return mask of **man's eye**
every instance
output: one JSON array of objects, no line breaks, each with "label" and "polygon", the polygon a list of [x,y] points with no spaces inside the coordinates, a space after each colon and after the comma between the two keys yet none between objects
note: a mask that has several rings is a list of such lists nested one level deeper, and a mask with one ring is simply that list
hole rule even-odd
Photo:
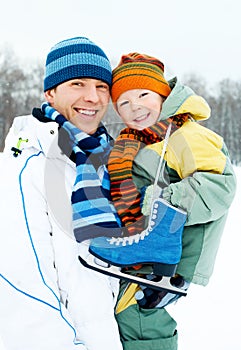
[{"label": "man's eye", "polygon": [[109,90],[109,86],[105,84],[100,84],[96,86],[98,87],[96,88],[103,90],[107,91],[106,90],[108,91]]},{"label": "man's eye", "polygon": [[72,85],[77,86],[83,86],[83,83],[79,81],[76,81],[72,83]]}]

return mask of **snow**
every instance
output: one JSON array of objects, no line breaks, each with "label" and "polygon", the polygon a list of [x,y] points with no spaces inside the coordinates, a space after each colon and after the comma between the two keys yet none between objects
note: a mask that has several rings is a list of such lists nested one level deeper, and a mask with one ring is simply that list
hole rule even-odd
[{"label": "snow", "polygon": [[217,258],[213,275],[208,285],[204,287],[193,285],[189,288],[188,296],[179,300],[179,302],[174,305],[169,306],[168,310],[172,316],[177,322],[177,327],[179,335],[179,346],[178,350],[201,350],[205,349],[210,350],[214,349],[223,350],[241,350],[240,327],[241,301],[240,302],[241,289],[240,266],[241,228],[240,202],[241,194],[241,168],[235,168],[238,184],[237,192],[229,213]]},{"label": "snow", "polygon": [[[240,328],[241,300],[240,302],[241,288],[240,267],[241,227],[240,202],[241,194],[241,167],[235,168],[237,176],[238,186],[235,198],[230,210],[217,258],[213,275],[208,286],[204,287],[194,285],[190,287],[187,297],[181,298],[177,304],[168,306],[168,310],[172,316],[177,322],[177,327],[179,335],[179,345],[178,350],[201,350],[205,349],[210,350],[214,349],[225,350],[241,350],[241,341],[239,337]],[[7,350],[2,343],[0,338],[0,350]]]}]

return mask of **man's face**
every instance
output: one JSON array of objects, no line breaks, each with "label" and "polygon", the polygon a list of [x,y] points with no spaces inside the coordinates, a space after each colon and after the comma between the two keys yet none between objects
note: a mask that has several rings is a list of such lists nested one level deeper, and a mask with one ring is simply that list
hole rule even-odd
[{"label": "man's face", "polygon": [[55,88],[45,92],[45,97],[52,107],[54,108],[68,120],[78,128],[87,133],[91,134],[95,132],[107,109],[110,98],[109,86],[104,82],[99,80],[87,78],[76,79],[70,80],[59,85]]}]

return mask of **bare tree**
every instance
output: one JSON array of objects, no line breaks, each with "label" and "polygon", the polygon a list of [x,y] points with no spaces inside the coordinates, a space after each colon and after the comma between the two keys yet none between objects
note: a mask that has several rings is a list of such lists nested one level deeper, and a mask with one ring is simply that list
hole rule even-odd
[{"label": "bare tree", "polygon": [[13,51],[9,47],[5,47],[0,57],[0,95],[1,99],[0,110],[0,117],[2,129],[1,146],[3,142],[2,138],[4,137],[11,124],[13,115],[14,115],[17,109],[17,105],[22,102],[16,100],[16,96],[25,78],[23,71],[18,67],[16,57]]},{"label": "bare tree", "polygon": [[195,93],[205,98],[207,100],[210,94],[207,88],[207,83],[205,79],[197,74],[193,73],[189,73],[191,74],[186,74],[183,78],[183,83],[193,89]]},{"label": "bare tree", "polygon": [[212,94],[208,91],[208,87],[204,80],[196,75],[190,75],[186,77],[185,84],[189,85],[194,91],[204,97],[211,107],[211,118],[202,123],[222,136],[229,149],[230,155],[233,163],[241,165],[241,120],[240,116],[241,110],[241,82],[234,81],[229,79],[225,79],[216,84],[215,88],[212,92]]},{"label": "bare tree", "polygon": [[224,79],[218,83],[217,88],[217,97],[215,103],[212,107],[215,121],[215,130],[219,132],[223,136],[226,143],[230,152],[231,158],[235,164],[241,164],[241,135],[241,120],[240,116],[241,112],[241,82],[233,81],[229,79]]},{"label": "bare tree", "polygon": [[20,62],[16,55],[10,47],[6,46],[1,50],[0,57],[0,102],[1,100],[0,109],[0,151],[3,149],[4,141],[6,135],[12,123],[13,118],[18,115],[28,114],[31,113],[31,108],[37,103],[39,104],[44,97],[41,97],[42,91],[42,83],[43,69],[38,62],[34,65],[31,65],[27,70],[25,66],[21,67]]}]

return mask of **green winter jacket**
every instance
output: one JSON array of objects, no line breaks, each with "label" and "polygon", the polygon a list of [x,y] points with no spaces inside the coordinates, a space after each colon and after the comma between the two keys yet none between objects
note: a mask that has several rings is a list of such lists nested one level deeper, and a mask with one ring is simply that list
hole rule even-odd
[{"label": "green winter jacket", "polygon": [[[222,138],[210,130],[200,125],[197,121],[206,120],[210,115],[210,109],[204,99],[194,94],[192,90],[182,85],[174,79],[169,83],[173,91],[164,102],[160,119],[166,119],[172,116],[188,112],[192,117],[172,134],[169,140],[164,158],[164,170],[159,178],[159,184],[163,189],[162,196],[175,206],[182,207],[187,213],[187,221],[183,233],[182,256],[176,272],[182,275],[187,281],[206,286],[212,273],[221,237],[227,216],[228,210],[233,200],[236,186],[236,181],[227,150]],[[151,350],[164,349],[177,350],[178,336],[175,320],[170,316],[165,308],[143,309],[138,305],[134,296],[139,287],[135,284],[121,281],[121,288],[116,309],[116,316],[124,350],[133,350],[140,349]],[[162,151],[163,142],[144,147],[136,156],[133,166],[133,179],[139,191],[145,186],[153,184]],[[138,272],[144,274],[151,271],[151,267],[144,264]],[[129,270],[129,273],[136,273],[136,271]]]},{"label": "green winter jacket", "polygon": [[[182,85],[174,78],[170,83],[172,92],[164,102],[160,118],[163,120],[178,114],[188,113],[193,117],[171,135],[164,158],[165,162],[165,172],[160,175],[159,184],[163,189],[163,197],[173,205],[183,208],[188,214],[183,236],[183,247],[182,258],[176,271],[187,280],[200,285],[206,285],[213,271],[215,260],[227,216],[228,210],[234,198],[236,186],[236,180],[226,147],[221,136],[220,136],[196,122],[210,117],[210,108],[204,99],[196,94],[189,88]],[[164,142],[148,145],[140,151],[134,160],[133,169],[133,179],[138,189],[153,183]]]}]

